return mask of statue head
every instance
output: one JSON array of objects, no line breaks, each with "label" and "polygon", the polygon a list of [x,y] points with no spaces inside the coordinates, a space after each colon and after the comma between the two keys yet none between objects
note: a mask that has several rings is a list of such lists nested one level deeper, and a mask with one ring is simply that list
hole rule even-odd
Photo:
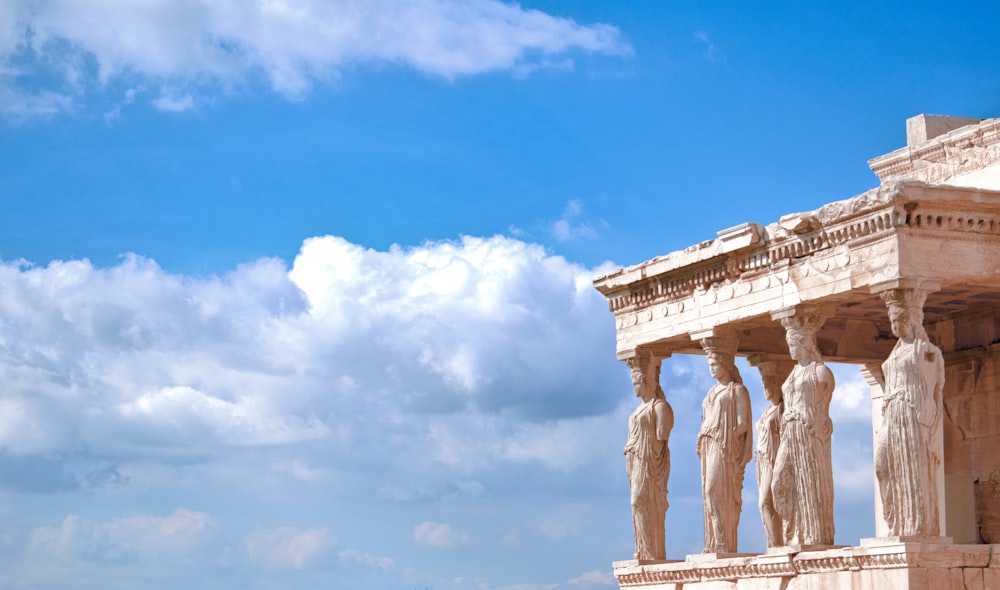
[{"label": "statue head", "polygon": [[665,397],[659,383],[661,363],[661,359],[654,357],[649,351],[637,351],[637,355],[626,360],[631,370],[631,377],[636,396],[645,399],[655,397],[662,399]]},{"label": "statue head", "polygon": [[802,363],[822,362],[822,357],[817,346],[816,335],[826,319],[826,313],[818,307],[806,306],[800,306],[793,315],[780,320],[786,331],[786,339],[789,349],[790,356],[795,360]]},{"label": "statue head", "polygon": [[928,336],[923,326],[923,306],[927,295],[926,291],[909,288],[901,288],[884,291],[879,294],[887,306],[892,331],[895,336],[905,341],[916,339],[928,340]]},{"label": "statue head", "polygon": [[710,373],[714,378],[723,383],[732,381],[739,384],[743,383],[741,376],[735,362],[735,355],[725,352],[717,350],[709,350],[706,355]]},{"label": "statue head", "polygon": [[758,364],[757,368],[760,372],[765,398],[773,404],[777,405],[781,403],[783,399],[782,386],[790,370],[790,363],[784,362],[766,362]]},{"label": "statue head", "polygon": [[735,353],[738,347],[738,338],[734,335],[729,334],[708,337],[700,340],[700,344],[706,353],[710,374],[721,383],[734,382],[742,384],[742,379],[735,363]]}]

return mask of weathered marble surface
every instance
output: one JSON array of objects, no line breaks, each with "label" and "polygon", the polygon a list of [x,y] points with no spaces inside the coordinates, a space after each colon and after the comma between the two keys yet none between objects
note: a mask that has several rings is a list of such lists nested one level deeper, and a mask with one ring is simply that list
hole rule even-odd
[{"label": "weathered marble surface", "polygon": [[614,573],[621,588],[660,590],[984,590],[1000,588],[1000,545],[960,545],[945,543],[888,542],[826,550],[779,553],[708,560],[694,560],[653,564],[641,564],[633,560],[614,562]]},{"label": "weathered marble surface", "polygon": [[775,508],[772,487],[774,465],[780,441],[780,429],[784,407],[781,387],[791,372],[794,363],[756,359],[750,360],[760,371],[765,398],[772,404],[762,414],[756,425],[757,435],[757,444],[755,453],[758,489],[758,504],[769,548],[783,545],[783,526],[781,518]]},{"label": "weathered marble surface", "polygon": [[753,454],[752,415],[749,395],[735,364],[734,354],[736,345],[734,337],[717,337],[700,340],[706,352],[710,374],[717,380],[704,398],[702,421],[697,440],[696,452],[700,459],[704,509],[705,553],[735,553],[737,549],[737,534],[742,507],[742,492],[745,469]]},{"label": "weathered marble surface", "polygon": [[[1000,542],[1000,261],[1000,121],[923,116],[909,122],[911,145],[870,162],[883,184],[865,193],[805,212],[788,214],[767,225],[747,223],[717,232],[719,237],[597,278],[593,284],[606,297],[616,323],[616,354],[632,365],[677,354],[713,354],[701,339],[727,334],[739,337],[732,352],[760,368],[770,406],[758,420],[757,473],[760,505],[770,553],[756,558],[736,554],[729,527],[739,519],[735,490],[742,487],[744,455],[730,447],[745,431],[731,428],[726,400],[740,397],[736,382],[717,357],[709,361],[716,383],[708,393],[699,441],[705,506],[705,553],[683,565],[666,562],[659,551],[636,551],[640,561],[622,568],[621,584],[683,590],[873,588],[1000,588],[1000,565],[978,545],[947,545],[947,538],[962,543]],[[830,406],[835,383],[823,361],[859,364],[873,395],[872,425],[877,487],[873,496],[877,542],[846,550],[834,549]],[[662,502],[649,503],[643,477],[632,479],[637,549],[661,524],[666,505],[664,474]],[[636,414],[640,432],[655,431],[656,394],[638,393],[649,406]],[[785,362],[795,359],[780,388],[768,363]],[[643,464],[635,447],[630,469]],[[655,435],[645,437],[655,450],[662,440]],[[907,288],[927,294],[918,304]]]},{"label": "weathered marble surface", "polygon": [[918,289],[907,288],[882,291],[882,297],[888,306],[892,329],[898,340],[890,356],[882,365],[885,382],[880,431],[875,444],[875,470],[885,519],[890,536],[937,536],[941,534],[939,511],[939,473],[943,457],[941,431],[943,409],[944,363],[940,349],[930,342],[923,326],[923,306],[927,293]]},{"label": "weathered marble surface", "polygon": [[635,541],[635,559],[646,561],[665,559],[665,514],[668,507],[667,484],[670,468],[670,454],[668,441],[674,420],[672,410],[659,384],[660,361],[644,354],[629,361],[635,394],[641,401],[629,419],[628,438],[624,451],[629,482]]},{"label": "weathered marble surface", "polygon": [[782,387],[784,407],[771,487],[775,508],[783,523],[783,545],[833,545],[834,539],[833,503],[834,498],[831,447],[832,423],[829,416],[829,406],[834,388],[834,375],[825,365],[817,348],[815,335],[825,318],[821,309],[801,305],[793,314],[780,319],[786,330],[790,354],[797,363]]}]

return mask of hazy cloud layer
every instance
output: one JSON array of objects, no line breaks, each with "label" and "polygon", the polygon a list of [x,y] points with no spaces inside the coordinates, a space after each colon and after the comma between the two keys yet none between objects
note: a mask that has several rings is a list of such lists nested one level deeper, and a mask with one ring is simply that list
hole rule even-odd
[{"label": "hazy cloud layer", "polygon": [[469,544],[471,540],[468,534],[453,530],[449,524],[426,521],[416,526],[414,530],[414,541],[419,545],[440,548],[447,548],[463,546]]},{"label": "hazy cloud layer", "polygon": [[103,0],[10,0],[0,4],[0,111],[10,115],[48,114],[67,110],[90,89],[107,88],[110,82],[124,82],[124,96],[141,88],[156,108],[167,111],[187,110],[213,94],[260,80],[276,92],[294,100],[305,96],[313,85],[333,82],[346,68],[376,64],[397,64],[446,79],[496,70],[523,72],[550,65],[566,68],[570,51],[622,54],[630,50],[612,25],[581,25],[569,19],[495,0],[387,0],[362,2],[354,0],[276,0],[260,2],[237,0],[154,0],[134,3]]},{"label": "hazy cloud layer", "polygon": [[248,535],[246,541],[247,554],[251,560],[271,567],[301,569],[315,556],[327,547],[332,540],[329,532],[326,528],[302,530],[291,527],[283,527],[279,529],[256,531]]},{"label": "hazy cloud layer", "polygon": [[71,560],[83,558],[99,561],[119,561],[123,559],[158,557],[176,558],[187,554],[207,539],[218,526],[217,522],[204,513],[181,508],[169,516],[141,515],[117,518],[103,522],[92,522],[75,515],[68,515],[58,527],[42,526],[31,531],[28,542],[28,550],[34,554],[41,554],[61,560]]}]

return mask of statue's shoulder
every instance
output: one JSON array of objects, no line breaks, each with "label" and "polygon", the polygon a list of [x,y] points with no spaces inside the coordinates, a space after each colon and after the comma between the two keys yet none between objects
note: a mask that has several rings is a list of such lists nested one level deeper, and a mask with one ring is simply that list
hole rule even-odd
[{"label": "statue's shoulder", "polygon": [[813,377],[817,383],[828,383],[833,385],[834,381],[834,376],[830,368],[824,362],[817,362],[812,365]]},{"label": "statue's shoulder", "polygon": [[672,417],[673,413],[671,405],[664,399],[657,398],[653,400],[653,411],[659,414],[663,414],[668,415]]}]

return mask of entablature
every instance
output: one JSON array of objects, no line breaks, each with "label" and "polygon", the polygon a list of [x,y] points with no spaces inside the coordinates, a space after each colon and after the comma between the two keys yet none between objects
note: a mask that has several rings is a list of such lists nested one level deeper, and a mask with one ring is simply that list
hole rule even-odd
[{"label": "entablature", "polygon": [[750,223],[719,232],[719,238],[625,269],[620,269],[595,280],[595,287],[605,295],[616,318],[618,356],[625,358],[642,346],[665,356],[675,352],[700,354],[690,335],[724,325],[742,332],[740,354],[787,352],[781,328],[770,317],[778,310],[805,303],[822,305],[834,310],[818,337],[823,356],[832,360],[873,361],[884,357],[895,340],[890,333],[883,303],[872,292],[878,285],[901,279],[929,279],[944,291],[928,299],[928,323],[948,319],[934,310],[947,308],[950,313],[981,307],[1000,287],[1000,192],[901,180],[890,182],[851,199],[831,203],[815,211],[788,215],[765,227]]}]

